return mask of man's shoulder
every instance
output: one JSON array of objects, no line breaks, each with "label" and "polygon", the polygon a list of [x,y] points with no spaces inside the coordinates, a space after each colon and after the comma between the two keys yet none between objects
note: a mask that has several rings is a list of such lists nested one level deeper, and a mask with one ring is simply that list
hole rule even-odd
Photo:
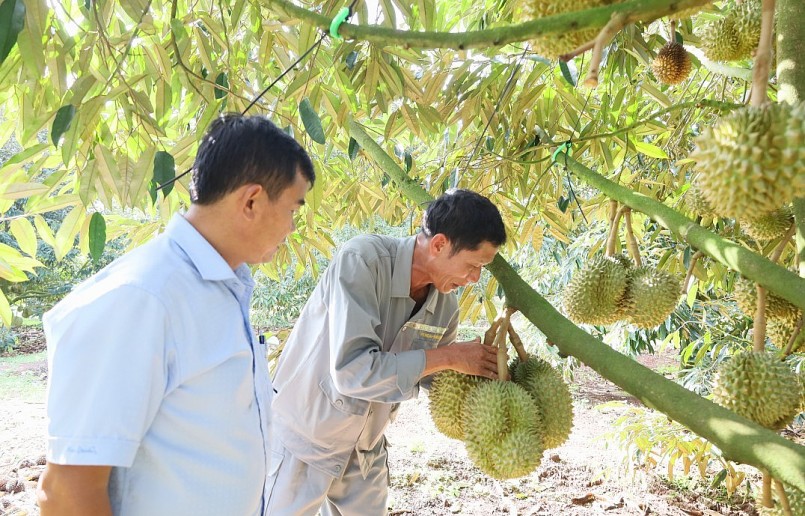
[{"label": "man's shoulder", "polygon": [[390,237],[390,236],[371,234],[367,234],[354,237],[346,242],[341,249],[341,253],[351,253],[358,254],[368,262],[378,258],[389,258],[395,256],[400,246],[404,244],[407,238]]}]

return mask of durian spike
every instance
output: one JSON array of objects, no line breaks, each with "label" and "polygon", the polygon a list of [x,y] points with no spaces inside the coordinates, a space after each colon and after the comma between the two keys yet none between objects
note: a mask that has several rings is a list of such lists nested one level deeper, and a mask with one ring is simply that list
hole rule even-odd
[{"label": "durian spike", "polygon": [[756,53],[753,67],[752,90],[750,101],[750,105],[754,107],[760,107],[767,101],[767,95],[768,81],[771,63],[771,59],[774,25],[774,18],[775,0],[762,0],[761,29],[760,39]]},{"label": "durian spike", "polygon": [[508,329],[508,334],[513,347],[514,347],[521,362],[525,362],[529,358],[522,341],[520,337],[512,325],[510,325]]},{"label": "durian spike", "polygon": [[792,516],[792,511],[784,487],[780,481],[773,479],[774,488],[778,495],[785,516]]},{"label": "durian spike", "polygon": [[620,221],[624,213],[630,207],[626,206],[622,206],[617,212],[614,220],[611,225],[605,253],[606,256],[613,256],[615,253],[616,245],[619,240],[619,233]]},{"label": "durian spike", "polygon": [[627,23],[628,19],[627,14],[620,12],[614,12],[610,20],[599,33],[594,41],[593,52],[589,70],[584,82],[584,85],[588,87],[596,87],[598,84],[598,77],[603,53],[603,49]]},{"label": "durian spike", "polygon": [[627,238],[627,246],[630,254],[635,263],[635,267],[642,267],[642,262],[637,241],[634,235],[631,216],[631,209],[627,207],[626,211],[624,213]]},{"label": "durian spike", "polygon": [[508,311],[500,320],[500,322],[494,344],[498,349],[497,357],[498,367],[498,379],[502,381],[510,381],[508,366],[508,356],[506,342],[506,337],[508,333],[509,321],[511,315]]},{"label": "durian spike", "polygon": [[690,281],[694,272],[695,266],[698,260],[703,256],[703,251],[699,250],[692,255],[690,263],[683,284],[681,294],[686,295],[689,287]]},{"label": "durian spike", "polygon": [[489,328],[485,333],[483,341],[483,345],[487,346],[491,346],[495,342],[495,338],[497,335],[498,329],[500,325],[501,319],[497,317],[492,323]]},{"label": "durian spike", "polygon": [[796,327],[794,329],[788,343],[787,344],[784,352],[784,356],[789,356],[792,352],[793,346],[802,331],[805,320],[805,313],[800,317]]},{"label": "durian spike", "polygon": [[753,331],[754,329],[753,342],[753,351],[760,352],[765,352],[766,321],[767,290],[759,284],[756,284],[757,294],[757,306],[754,318]]}]

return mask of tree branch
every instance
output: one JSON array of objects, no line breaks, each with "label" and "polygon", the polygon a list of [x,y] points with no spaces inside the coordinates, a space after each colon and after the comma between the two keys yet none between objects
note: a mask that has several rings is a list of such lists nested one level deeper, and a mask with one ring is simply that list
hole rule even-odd
[{"label": "tree branch", "polygon": [[769,75],[771,64],[771,59],[774,25],[774,14],[775,0],[762,0],[762,9],[761,32],[759,44],[757,50],[753,67],[752,88],[752,93],[750,99],[750,106],[759,107],[765,103],[767,99],[767,92]]},{"label": "tree branch", "polygon": [[[524,41],[547,35],[603,27],[608,23],[614,13],[623,13],[625,24],[638,21],[649,22],[681,10],[708,4],[713,0],[631,0],[624,3],[545,17],[519,24],[477,31],[460,32],[406,31],[377,26],[363,26],[345,23],[340,26],[338,33],[346,39],[366,41],[380,46],[399,46],[407,48],[447,48],[458,49],[499,47],[511,43]],[[264,0],[268,7],[280,15],[285,20],[298,19],[327,31],[333,19],[295,5],[288,0]]]},{"label": "tree branch", "polygon": [[587,76],[584,81],[585,86],[592,88],[598,86],[598,79],[603,53],[603,49],[615,36],[620,31],[629,23],[627,14],[618,12],[613,14],[611,19],[599,33],[594,41],[592,60],[591,61]]},{"label": "tree branch", "polygon": [[689,287],[690,281],[693,275],[696,263],[703,255],[702,250],[697,250],[691,258],[690,264],[687,271],[686,276],[683,283],[681,294],[684,295],[687,293]]}]

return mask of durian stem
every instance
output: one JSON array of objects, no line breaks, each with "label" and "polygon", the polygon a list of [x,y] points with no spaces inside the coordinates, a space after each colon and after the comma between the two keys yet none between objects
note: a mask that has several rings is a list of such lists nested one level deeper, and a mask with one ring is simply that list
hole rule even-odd
[{"label": "durian stem", "polygon": [[676,35],[677,19],[676,21],[675,19],[670,21],[669,28],[669,38],[668,42],[671,43],[676,42]]},{"label": "durian stem", "polygon": [[485,333],[483,341],[483,345],[488,346],[493,345],[494,342],[497,335],[498,329],[500,325],[501,319],[499,318],[493,321],[489,328]]},{"label": "durian stem", "polygon": [[779,260],[785,248],[788,243],[793,237],[796,231],[796,223],[792,223],[789,229],[782,238],[781,240],[770,257],[770,260],[775,263],[779,262]]},{"label": "durian stem", "polygon": [[752,92],[750,101],[750,105],[754,107],[761,107],[766,101],[769,75],[771,64],[771,56],[774,26],[774,16],[775,0],[762,0],[761,33],[753,67]]},{"label": "durian stem", "polygon": [[508,333],[509,321],[511,314],[507,312],[501,319],[497,335],[495,339],[495,345],[498,349],[497,357],[498,367],[498,379],[502,381],[509,381],[510,379],[508,368],[508,356],[506,342],[506,337]]},{"label": "durian stem", "polygon": [[765,507],[769,508],[773,507],[773,503],[771,489],[772,477],[768,472],[764,470],[762,480],[762,492],[761,505]]},{"label": "durian stem", "polygon": [[612,237],[613,228],[618,209],[618,202],[614,200],[610,200],[608,208],[608,217],[609,227],[608,229],[605,247],[605,256],[611,256],[609,253],[609,242]]},{"label": "durian stem", "polygon": [[757,292],[757,306],[755,315],[753,328],[754,330],[753,347],[753,351],[758,352],[765,352],[766,322],[767,289],[758,284],[756,284]]},{"label": "durian stem", "polygon": [[558,60],[563,62],[567,62],[589,50],[593,48],[595,44],[595,39],[580,46],[568,53],[559,56]]},{"label": "durian stem", "polygon": [[514,328],[513,325],[509,325],[508,332],[509,337],[513,347],[514,347],[521,362],[525,362],[528,358],[528,354],[525,349],[524,345],[519,335]]},{"label": "durian stem", "polygon": [[783,484],[778,480],[774,479],[773,481],[775,490],[777,493],[785,516],[793,516],[789,501],[784,488]]},{"label": "durian stem", "polygon": [[627,238],[627,246],[631,256],[633,258],[636,267],[642,267],[642,262],[638,244],[633,231],[631,215],[631,209],[627,209],[624,213]]},{"label": "durian stem", "polygon": [[614,256],[616,247],[619,238],[620,221],[625,211],[630,208],[627,206],[622,206],[617,212],[610,228],[610,232],[607,243],[606,252],[605,251],[606,256]]},{"label": "durian stem", "polygon": [[681,294],[683,295],[687,294],[691,278],[692,278],[697,261],[703,256],[703,252],[699,250],[692,255],[691,259],[682,288]]},{"label": "durian stem", "polygon": [[805,322],[805,312],[800,317],[796,326],[793,331],[784,351],[784,356],[787,357],[792,353],[793,347],[803,329],[803,326]]},{"label": "durian stem", "polygon": [[617,12],[612,14],[612,16],[610,20],[599,33],[594,40],[593,53],[587,76],[584,82],[585,86],[593,88],[598,85],[598,77],[603,53],[603,49],[628,22],[628,16],[622,12]]}]

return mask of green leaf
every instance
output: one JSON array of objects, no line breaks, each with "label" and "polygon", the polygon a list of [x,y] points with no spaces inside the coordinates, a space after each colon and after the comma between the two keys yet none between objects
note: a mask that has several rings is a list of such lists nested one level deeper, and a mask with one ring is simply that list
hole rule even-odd
[{"label": "green leaf", "polygon": [[68,130],[75,115],[76,109],[72,104],[67,104],[69,105],[62,106],[57,112],[51,128],[51,138],[55,147],[58,147],[58,143],[62,135]]},{"label": "green leaf", "polygon": [[634,146],[637,151],[650,157],[657,158],[668,159],[668,155],[662,149],[655,145],[644,142],[638,141],[634,141]]},{"label": "green leaf", "polygon": [[0,5],[0,63],[1,65],[17,42],[17,37],[23,28],[24,24],[26,8],[22,0],[4,0]]},{"label": "green leaf", "polygon": [[565,62],[560,60],[560,69],[564,78],[571,86],[576,87],[578,79],[578,71],[573,61]]},{"label": "green leaf", "polygon": [[557,204],[560,210],[564,213],[567,209],[571,199],[569,198],[565,198],[564,196],[560,196],[559,200],[558,198]]},{"label": "green leaf", "polygon": [[216,78],[215,83],[222,88],[216,87],[214,92],[216,100],[217,99],[225,98],[228,93],[229,86],[228,79],[225,73],[221,72]]},{"label": "green leaf", "polygon": [[[175,178],[175,161],[173,156],[169,153],[165,151],[157,151],[154,157],[154,165],[153,182],[158,185],[162,185],[167,183]],[[166,196],[171,192],[173,188],[172,182],[163,188],[163,195]]]},{"label": "green leaf", "polygon": [[348,152],[350,160],[352,161],[356,158],[357,154],[360,149],[360,146],[356,140],[350,137],[348,148]]},{"label": "green leaf", "polygon": [[326,141],[326,139],[320,118],[312,106],[309,99],[305,97],[302,101],[299,106],[301,118],[305,129],[313,141],[323,145]]},{"label": "green leaf", "polygon": [[102,214],[96,211],[91,217],[89,227],[89,249],[91,257],[94,261],[98,261],[102,255],[104,250],[106,239],[106,225],[105,220]]}]

